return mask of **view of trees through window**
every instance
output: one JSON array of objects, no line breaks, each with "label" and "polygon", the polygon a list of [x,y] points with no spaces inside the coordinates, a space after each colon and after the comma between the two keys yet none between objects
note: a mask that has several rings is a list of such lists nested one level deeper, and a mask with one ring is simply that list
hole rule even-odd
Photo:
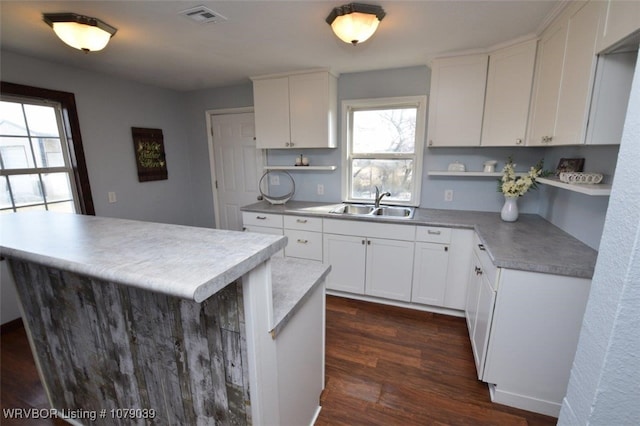
[{"label": "view of trees through window", "polygon": [[74,198],[73,177],[61,124],[60,105],[24,103],[19,100],[3,99],[0,103],[0,212],[32,210],[50,210],[70,212],[76,212]]},{"label": "view of trees through window", "polygon": [[416,121],[417,107],[398,107],[394,108],[353,110],[351,115],[352,127],[350,156],[351,162],[351,198],[355,200],[359,199],[366,200],[374,198],[376,185],[383,192],[390,192],[391,196],[385,200],[406,202],[411,201],[415,168]]}]

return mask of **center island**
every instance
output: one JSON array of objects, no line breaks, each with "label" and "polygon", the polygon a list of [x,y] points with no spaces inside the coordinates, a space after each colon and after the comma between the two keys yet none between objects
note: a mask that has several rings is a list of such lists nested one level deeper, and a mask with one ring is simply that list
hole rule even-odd
[{"label": "center island", "polygon": [[317,262],[271,257],[286,246],[287,237],[51,212],[29,212],[0,215],[0,254],[8,260],[16,284],[22,315],[38,370],[51,405],[58,415],[73,424],[244,425],[312,425],[320,410],[319,400],[324,384],[325,279],[330,267]]}]

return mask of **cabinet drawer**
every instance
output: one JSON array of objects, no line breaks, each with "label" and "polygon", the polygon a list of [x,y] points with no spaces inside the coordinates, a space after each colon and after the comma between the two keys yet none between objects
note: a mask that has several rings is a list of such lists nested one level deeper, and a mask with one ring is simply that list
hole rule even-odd
[{"label": "cabinet drawer", "polygon": [[451,240],[451,228],[433,227],[428,227],[418,226],[416,233],[416,241],[424,242],[441,243],[448,244]]},{"label": "cabinet drawer", "polygon": [[288,239],[288,244],[285,250],[286,257],[293,257],[319,261],[323,261],[322,252],[322,233],[285,229],[284,234]]},{"label": "cabinet drawer", "polygon": [[243,218],[243,226],[259,226],[266,227],[283,228],[283,219],[282,215],[276,214],[272,214],[249,212],[243,212],[242,216]]},{"label": "cabinet drawer", "polygon": [[[244,232],[252,232],[265,234],[276,235],[283,235],[283,230],[280,228],[276,228],[257,226],[244,226]],[[279,250],[273,257],[284,257],[283,250]]]},{"label": "cabinet drawer", "polygon": [[474,239],[474,250],[480,262],[481,266],[482,272],[487,278],[489,283],[494,291],[496,290],[497,286],[497,281],[498,269],[493,263],[488,253],[481,242],[477,235]]},{"label": "cabinet drawer", "polygon": [[356,220],[348,220],[324,219],[323,224],[323,229],[325,233],[339,234],[344,235],[362,236],[376,238],[400,240],[411,241],[415,240],[416,225],[405,225],[386,223],[375,223]]},{"label": "cabinet drawer", "polygon": [[310,231],[317,232],[322,232],[322,218],[314,218],[299,216],[292,216],[284,215],[284,228],[289,229]]}]

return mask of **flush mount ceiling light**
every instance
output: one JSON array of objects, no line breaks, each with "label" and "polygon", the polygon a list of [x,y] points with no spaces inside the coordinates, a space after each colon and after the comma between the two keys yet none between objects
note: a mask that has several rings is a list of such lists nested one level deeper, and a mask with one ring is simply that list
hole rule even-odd
[{"label": "flush mount ceiling light", "polygon": [[57,36],[65,43],[70,46],[85,52],[90,52],[102,50],[108,43],[110,39],[117,31],[117,29],[96,18],[80,15],[73,13],[55,13],[51,14],[43,14],[43,19],[48,25],[52,27]]},{"label": "flush mount ceiling light", "polygon": [[343,41],[355,45],[365,41],[371,37],[375,32],[380,22],[386,14],[381,6],[356,3],[352,3],[334,8],[326,19],[326,21],[331,27],[334,33]]}]

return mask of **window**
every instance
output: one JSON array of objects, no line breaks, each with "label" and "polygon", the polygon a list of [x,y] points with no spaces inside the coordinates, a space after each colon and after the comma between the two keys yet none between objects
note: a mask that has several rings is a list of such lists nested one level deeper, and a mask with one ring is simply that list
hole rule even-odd
[{"label": "window", "polygon": [[387,203],[418,206],[420,202],[420,191],[426,110],[426,96],[342,101],[343,119],[343,161],[347,162],[343,166],[343,200],[353,202],[370,202],[374,200],[376,189],[392,194],[384,199]]},{"label": "window", "polygon": [[46,210],[94,214],[93,207],[77,124],[73,94],[23,86],[3,82],[0,103],[0,213],[30,210]]}]

